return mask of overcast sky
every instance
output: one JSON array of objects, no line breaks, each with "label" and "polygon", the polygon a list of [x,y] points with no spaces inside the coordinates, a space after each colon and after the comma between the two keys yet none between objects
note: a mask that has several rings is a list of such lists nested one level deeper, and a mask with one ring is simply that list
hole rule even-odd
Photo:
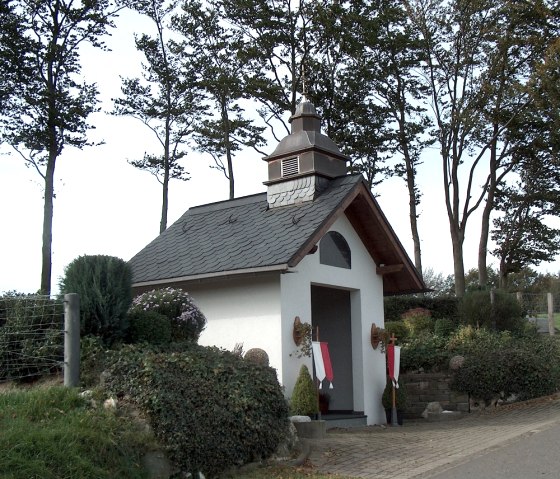
[{"label": "overcast sky", "polygon": [[[93,140],[104,141],[104,145],[80,149],[66,148],[56,164],[53,240],[53,292],[58,291],[58,283],[66,265],[78,256],[86,254],[104,254],[129,259],[158,235],[161,209],[161,187],[154,177],[129,165],[126,160],[141,158],[145,152],[159,152],[151,132],[135,119],[107,115],[112,106],[110,99],[120,95],[120,76],[138,76],[142,59],[134,47],[133,34],[146,26],[136,14],[126,13],[117,21],[117,28],[107,42],[112,51],[107,53],[86,48],[83,57],[83,72],[88,81],[97,83],[101,94],[103,111],[89,117],[96,128],[90,135]],[[0,230],[0,291],[36,292],[40,286],[42,214],[43,209],[42,178],[4,145],[0,147],[0,207],[2,223]],[[425,153],[424,163],[419,169],[419,182],[422,193],[419,222],[424,267],[446,274],[452,273],[453,265],[448,223],[445,211],[440,162],[435,149]],[[169,195],[169,225],[179,218],[188,207],[228,199],[228,183],[222,173],[210,168],[212,159],[193,152],[183,163],[192,176],[189,182],[172,181]],[[408,197],[403,179],[396,178],[387,181],[376,190],[381,207],[411,257],[413,253],[408,214]],[[258,153],[251,150],[238,154],[234,161],[236,197],[266,191],[263,183],[267,178],[266,164]],[[480,216],[476,215],[470,219],[465,246],[465,270],[476,266]],[[540,266],[539,271],[560,272],[560,261]],[[271,152],[277,144],[272,138],[266,151]]]}]

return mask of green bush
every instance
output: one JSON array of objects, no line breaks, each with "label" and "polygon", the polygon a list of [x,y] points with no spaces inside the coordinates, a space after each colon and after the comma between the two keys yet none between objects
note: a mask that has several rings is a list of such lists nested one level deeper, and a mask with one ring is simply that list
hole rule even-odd
[{"label": "green bush", "polygon": [[134,298],[129,313],[133,314],[139,311],[153,311],[167,317],[171,322],[171,335],[173,341],[197,341],[206,324],[206,318],[193,301],[189,294],[179,289],[169,287],[165,288],[152,290],[141,294]]},{"label": "green bush", "polygon": [[434,323],[434,334],[439,336],[446,337],[450,336],[455,330],[456,326],[452,320],[445,318],[438,318]]},{"label": "green bush", "polygon": [[64,324],[62,303],[43,296],[28,295],[11,292],[0,297],[0,380],[34,377],[49,373],[61,368],[63,357],[63,347],[64,341],[62,329]]},{"label": "green bush", "polygon": [[290,413],[293,415],[297,415],[312,416],[318,413],[319,409],[317,389],[313,382],[308,369],[306,365],[302,365],[291,396],[290,403]]},{"label": "green bush", "polygon": [[494,294],[494,302],[492,305],[490,293],[487,291],[474,291],[466,294],[461,301],[460,310],[463,323],[469,325],[476,327],[485,327],[489,329],[494,329],[498,331],[522,331],[524,327],[524,320],[522,317],[522,307],[513,295],[497,291]]},{"label": "green bush", "polygon": [[408,330],[403,321],[386,321],[385,324],[384,329],[388,332],[389,338],[393,333],[397,339],[401,342],[405,341],[408,336]]},{"label": "green bush", "polygon": [[459,312],[458,307],[460,299],[453,297],[441,297],[433,298],[422,296],[393,296],[384,298],[385,321],[390,321],[399,320],[403,314],[412,309],[419,308],[430,310],[432,318],[436,319],[441,318],[450,318],[454,323],[458,324],[459,320]]},{"label": "green bush", "polygon": [[415,371],[422,369],[425,371],[437,371],[446,369],[450,356],[446,348],[447,342],[445,338],[438,336],[426,334],[418,337],[409,339],[406,343],[402,344],[400,360],[400,367],[401,371]]},{"label": "green bush", "polygon": [[82,336],[80,342],[80,385],[85,388],[89,388],[96,387],[99,383],[100,377],[106,366],[105,360],[107,351],[102,339],[96,336],[89,335],[87,336]]},{"label": "green bush", "polygon": [[64,276],[60,284],[61,293],[78,293],[80,297],[81,331],[84,336],[89,334],[101,337],[106,343],[110,344],[124,337],[126,330],[126,313],[131,303],[132,297],[131,287],[132,273],[129,265],[122,259],[104,255],[84,255],[75,259],[66,267]]},{"label": "green bush", "polygon": [[494,397],[515,395],[519,400],[523,400],[550,394],[560,389],[560,343],[555,339],[537,337],[529,338],[518,338],[502,333],[492,333],[487,331],[477,334],[478,338],[471,343],[465,342],[459,349],[466,351],[464,365],[455,372],[451,387],[457,391],[469,393],[475,397],[487,400]]},{"label": "green bush", "polygon": [[172,332],[171,321],[165,316],[155,311],[133,310],[128,314],[127,318],[129,327],[128,332],[128,338],[131,343],[145,342],[156,345],[159,344],[166,344],[171,342]]},{"label": "green bush", "polygon": [[410,310],[403,314],[402,318],[409,337],[415,337],[419,335],[433,332],[434,326],[434,322],[429,311],[423,308],[415,308],[417,309]]},{"label": "green bush", "polygon": [[448,341],[447,348],[451,353],[465,356],[480,351],[506,349],[512,344],[513,338],[510,332],[506,331],[500,332],[495,332],[485,328],[476,328],[472,326],[461,326],[451,335]]},{"label": "green bush", "polygon": [[199,346],[191,341],[169,346],[157,347],[127,345],[109,355],[105,385],[108,390],[119,397],[126,396],[148,415],[156,437],[165,445],[171,458],[182,472],[202,472],[208,477],[213,477],[229,467],[259,460],[272,454],[287,433],[287,405],[274,369],[253,364],[227,351]]},{"label": "green bush", "polygon": [[[396,390],[395,399],[396,405],[396,409],[402,411],[406,409],[407,402],[407,398],[406,389],[400,377],[397,382],[399,386]],[[384,391],[382,395],[382,404],[384,409],[392,409],[392,394],[393,386],[392,381],[388,375],[386,381],[386,385]]]}]

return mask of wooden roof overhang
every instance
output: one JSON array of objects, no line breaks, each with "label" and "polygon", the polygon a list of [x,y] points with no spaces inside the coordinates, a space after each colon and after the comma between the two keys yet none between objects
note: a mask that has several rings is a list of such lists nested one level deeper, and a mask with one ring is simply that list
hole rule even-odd
[{"label": "wooden roof overhang", "polygon": [[288,264],[291,268],[298,264],[313,248],[341,214],[345,214],[368,251],[377,266],[376,272],[383,276],[384,295],[392,295],[418,293],[428,291],[421,278],[387,219],[364,181],[358,183],[339,205],[326,219],[323,223],[290,260]]}]

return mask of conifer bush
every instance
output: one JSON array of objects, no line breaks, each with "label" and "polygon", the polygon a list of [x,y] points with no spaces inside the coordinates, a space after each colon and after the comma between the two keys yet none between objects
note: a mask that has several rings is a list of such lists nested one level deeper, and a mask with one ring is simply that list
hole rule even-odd
[{"label": "conifer bush", "polygon": [[81,332],[83,336],[89,334],[101,337],[106,343],[110,344],[124,337],[126,330],[126,314],[132,300],[132,272],[128,263],[117,257],[102,255],[84,255],[75,259],[66,267],[64,276],[60,284],[61,293],[78,293],[80,298]]},{"label": "conifer bush", "polygon": [[312,416],[319,413],[319,407],[317,391],[306,365],[302,365],[290,400],[290,414],[295,415]]}]

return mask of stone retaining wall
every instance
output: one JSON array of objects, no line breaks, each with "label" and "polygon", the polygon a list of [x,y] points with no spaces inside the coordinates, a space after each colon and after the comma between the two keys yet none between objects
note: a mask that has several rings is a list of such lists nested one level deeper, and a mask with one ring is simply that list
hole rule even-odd
[{"label": "stone retaining wall", "polygon": [[467,412],[469,411],[469,403],[467,395],[451,391],[449,385],[451,378],[450,374],[440,373],[407,373],[399,375],[407,392],[407,407],[405,413],[405,418],[420,418],[428,403],[436,401],[439,402],[444,410]]}]

